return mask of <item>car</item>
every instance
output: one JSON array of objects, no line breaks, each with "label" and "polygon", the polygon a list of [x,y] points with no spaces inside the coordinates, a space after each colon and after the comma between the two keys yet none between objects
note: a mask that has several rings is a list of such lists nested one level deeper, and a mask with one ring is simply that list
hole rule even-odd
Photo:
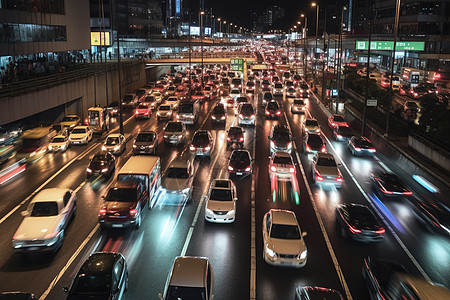
[{"label": "car", "polygon": [[273,84],[273,87],[272,92],[274,96],[282,96],[284,92],[284,88],[282,83],[281,82],[277,82]]},{"label": "car", "polygon": [[418,111],[420,110],[418,104],[414,101],[405,101],[403,107],[403,111],[406,112],[407,110],[411,110],[416,112],[420,112]]},{"label": "car", "polygon": [[390,84],[390,80],[388,79],[385,79],[381,80],[381,84],[380,82],[381,87],[388,88],[389,88]]},{"label": "car", "polygon": [[338,168],[337,164],[333,155],[332,154],[317,152],[312,161],[312,181],[314,184],[327,185],[332,185],[339,189],[342,186],[343,178]]},{"label": "car", "polygon": [[236,88],[232,88],[229,94],[231,98],[232,97],[235,101],[241,94],[241,93],[240,89]]},{"label": "car", "polygon": [[216,105],[212,111],[211,114],[211,122],[213,125],[216,124],[226,124],[227,112],[223,104],[219,102]]},{"label": "car", "polygon": [[367,206],[353,203],[347,204],[339,204],[336,209],[336,222],[339,231],[342,237],[362,242],[375,242],[383,240],[385,232],[385,230],[383,226],[372,211]]},{"label": "car", "polygon": [[372,187],[376,195],[377,195],[381,198],[394,198],[407,196],[412,196],[412,192],[402,181],[398,176],[390,172],[381,171],[379,172],[371,173],[370,178]]},{"label": "car", "polygon": [[132,147],[134,156],[135,155],[142,154],[157,154],[158,150],[158,136],[156,132],[152,131],[139,131],[134,142]]},{"label": "car", "polygon": [[262,105],[264,108],[267,104],[267,102],[274,100],[273,94],[270,92],[264,92],[263,94],[262,101]]},{"label": "car", "polygon": [[70,130],[75,127],[79,125],[81,121],[80,117],[77,115],[67,115],[61,120],[60,125],[62,126],[69,129]]},{"label": "car", "polygon": [[410,89],[411,91],[411,86],[408,84],[402,84],[404,85],[400,85],[399,92],[400,95],[409,95]]},{"label": "car", "polygon": [[261,86],[262,91],[267,92],[267,91],[271,91],[271,85],[269,81],[270,80],[264,79],[263,81],[262,79]]},{"label": "car", "polygon": [[245,91],[246,89],[246,93],[255,93],[255,87],[256,87],[254,82],[250,81],[249,80],[246,84]]},{"label": "car", "polygon": [[141,102],[136,108],[134,112],[134,115],[135,119],[144,118],[149,119],[151,116],[152,111],[150,103],[146,102]]},{"label": "car", "polygon": [[272,83],[274,84],[278,82],[280,82],[280,78],[277,76],[272,76]]},{"label": "car", "polygon": [[417,99],[429,93],[429,89],[423,86],[417,86],[415,87],[410,88],[408,95],[410,97],[414,99]]},{"label": "car", "polygon": [[279,179],[282,178],[286,178],[291,179],[296,174],[296,170],[295,165],[291,156],[289,153],[282,151],[275,151],[269,158],[269,175],[271,179],[275,176]]},{"label": "car", "polygon": [[115,166],[115,158],[110,152],[106,151],[101,151],[95,154],[92,158],[86,170],[87,175],[87,179],[89,179],[93,176],[101,176],[105,175],[108,179],[114,174]]},{"label": "car", "polygon": [[175,93],[177,89],[177,87],[173,85],[172,85],[168,87],[165,93],[167,97],[168,96],[173,96]]},{"label": "car", "polygon": [[243,86],[243,83],[241,78],[236,78],[238,77],[231,79],[231,89],[237,88],[237,89],[241,90]]},{"label": "car", "polygon": [[300,92],[305,92],[303,91],[309,92],[310,87],[309,86],[305,81],[301,81],[303,82],[300,82],[299,86],[300,88]]},{"label": "car", "polygon": [[38,300],[34,294],[30,293],[16,291],[14,292],[1,292],[0,295],[0,300]]},{"label": "car", "polygon": [[169,96],[165,101],[165,103],[163,104],[170,105],[172,110],[177,110],[180,102],[178,96]]},{"label": "car", "polygon": [[135,94],[126,94],[122,99],[122,107],[127,108],[135,107],[137,103],[138,102]]},{"label": "car", "polygon": [[235,221],[236,211],[236,203],[238,199],[237,197],[236,188],[234,184],[231,180],[227,179],[214,179],[211,184],[207,196],[205,196],[205,220],[209,222],[218,223],[231,223]]},{"label": "car", "polygon": [[91,299],[123,299],[124,295],[128,288],[128,270],[126,260],[122,254],[113,252],[97,252],[90,255],[80,268],[74,278],[70,288],[65,286],[62,290],[68,294],[66,300]]},{"label": "car", "polygon": [[357,155],[364,156],[362,155],[372,156],[376,153],[376,149],[372,144],[368,138],[361,136],[352,136],[348,141],[348,148],[352,154],[352,155],[356,156]]},{"label": "car", "polygon": [[[175,159],[169,163],[169,165],[166,170],[162,176],[161,185],[161,190],[166,194],[176,195],[179,196],[183,196],[185,201],[192,201],[193,189],[194,168],[190,160],[183,157]],[[178,200],[176,204],[180,203]],[[164,203],[167,204],[167,201]]]},{"label": "car", "polygon": [[106,138],[104,144],[102,145],[102,149],[103,151],[107,151],[115,155],[119,155],[123,153],[126,149],[126,139],[124,135],[120,134],[109,134]]},{"label": "car", "polygon": [[110,188],[105,196],[103,196],[103,203],[99,211],[98,220],[102,228],[121,228],[132,227],[137,229],[140,227],[144,208],[147,203],[147,195],[143,187],[143,184],[139,182],[125,181],[118,181]]},{"label": "car", "polygon": [[209,85],[206,85],[203,90],[203,92],[205,96],[206,100],[213,100],[215,97],[216,93],[213,82]]},{"label": "car", "polygon": [[146,89],[144,88],[140,88],[135,91],[136,98],[137,96],[138,101],[140,101],[148,94]]},{"label": "car", "polygon": [[119,101],[113,101],[107,106],[107,110],[111,117],[119,115],[120,107]]},{"label": "car", "polygon": [[252,104],[250,103],[241,103],[238,108],[238,113],[237,111],[238,117],[238,124],[239,126],[244,125],[254,126],[255,124],[255,111]]},{"label": "car", "polygon": [[279,119],[282,113],[279,104],[275,101],[274,100],[267,102],[265,109],[265,115],[267,119],[272,118],[274,118]]},{"label": "car", "polygon": [[272,209],[264,215],[262,225],[263,247],[263,257],[265,262],[271,265],[278,266],[282,266],[298,268],[305,267],[307,260],[307,249],[304,238],[307,234],[306,232],[302,232],[294,212],[288,210],[276,209]]},{"label": "car", "polygon": [[424,227],[433,233],[436,232],[448,237],[450,236],[450,208],[442,202],[436,201],[426,198],[420,198],[410,197],[408,199],[413,210],[417,218]]},{"label": "car", "polygon": [[208,156],[210,159],[213,149],[214,151],[214,140],[209,130],[199,130],[197,131],[196,131],[191,141],[191,145],[189,146],[190,152],[196,155],[194,156]]},{"label": "car", "polygon": [[177,121],[169,121],[165,127],[164,130],[163,134],[164,138],[164,142],[167,144],[175,144],[175,145],[186,142],[187,135],[186,130],[186,126],[183,122]]},{"label": "car", "polygon": [[157,93],[156,92],[160,93],[161,97],[164,93],[165,95],[166,87],[162,84],[157,82],[157,85],[153,88],[152,93],[153,94]]},{"label": "car", "polygon": [[282,125],[279,124],[272,126],[270,134],[268,138],[270,141],[270,153],[273,153],[277,151],[284,151],[290,153],[292,150],[293,145],[292,141],[292,137],[291,133],[289,129],[286,125]]},{"label": "car", "polygon": [[253,165],[253,159],[252,159],[249,151],[247,150],[239,149],[241,150],[233,150],[229,158],[228,163],[228,170],[230,175],[243,176],[249,175],[252,173]]},{"label": "car", "polygon": [[227,132],[227,148],[228,148],[234,144],[236,144],[238,147],[243,148],[244,144],[244,133],[245,131],[241,128],[243,127],[231,126]]},{"label": "car", "polygon": [[287,98],[294,98],[298,97],[298,94],[296,90],[294,89],[296,88],[291,87],[286,89],[286,93],[285,93]]},{"label": "car", "polygon": [[303,136],[303,153],[318,153],[316,152],[326,153],[327,151],[326,144],[321,135],[316,133],[305,133]]},{"label": "car", "polygon": [[212,266],[207,257],[200,257],[185,256],[181,257],[176,257],[171,270],[168,276],[165,287],[164,292],[158,294],[159,299],[163,300],[182,299],[190,299],[213,300],[214,275]]},{"label": "car", "polygon": [[149,106],[152,111],[156,109],[158,102],[154,95],[147,95],[143,100],[142,104]]},{"label": "car", "polygon": [[339,291],[332,289],[314,286],[300,286],[296,288],[295,296],[295,300],[342,300],[344,299],[342,295]]},{"label": "car", "polygon": [[65,232],[71,220],[76,214],[76,193],[70,189],[62,188],[48,188],[40,191],[33,197],[26,210],[21,213],[24,218],[15,233],[12,239],[12,244],[14,252],[23,254],[27,254],[43,252],[55,252],[62,246]]},{"label": "car", "polygon": [[302,124],[302,126],[304,133],[320,133],[320,127],[319,122],[315,119],[306,119]]},{"label": "car", "polygon": [[162,104],[164,105],[160,105],[157,111],[157,121],[160,121],[165,119],[170,120],[174,119],[173,118],[173,111],[171,107],[171,105],[167,104]]},{"label": "car", "polygon": [[56,152],[59,151],[64,152],[70,147],[70,143],[69,138],[65,135],[58,135],[54,137],[53,138],[48,147],[48,151],[52,152]]},{"label": "car", "polygon": [[74,144],[87,144],[92,140],[93,136],[93,131],[87,126],[75,126],[69,136],[69,140],[71,145]]},{"label": "car", "polygon": [[329,127],[333,130],[336,126],[349,126],[342,115],[334,114],[328,118],[328,123]]},{"label": "car", "polygon": [[298,98],[294,98],[291,105],[291,113],[300,113],[305,114],[306,112],[306,105],[303,99]]},{"label": "car", "polygon": [[153,96],[157,103],[161,103],[163,99],[163,96],[161,92],[153,91],[152,92],[150,95],[151,96]]},{"label": "car", "polygon": [[206,97],[203,91],[195,91],[191,96],[191,100],[197,100],[201,103],[203,103],[206,99]]},{"label": "car", "polygon": [[333,138],[337,141],[348,141],[353,135],[353,133],[350,127],[346,126],[335,126],[333,130]]}]

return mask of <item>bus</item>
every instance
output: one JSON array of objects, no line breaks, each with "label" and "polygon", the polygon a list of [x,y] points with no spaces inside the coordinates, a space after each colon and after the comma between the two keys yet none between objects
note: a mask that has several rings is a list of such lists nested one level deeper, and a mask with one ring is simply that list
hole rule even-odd
[{"label": "bus", "polygon": [[117,177],[117,182],[128,182],[139,183],[143,190],[141,192],[147,194],[148,207],[149,209],[154,207],[157,201],[158,196],[157,193],[161,183],[161,167],[160,158],[157,156],[132,156],[119,171]]},{"label": "bus", "polygon": [[90,127],[91,130],[95,133],[102,133],[108,130],[109,129],[110,119],[109,114],[106,109],[99,107],[92,107],[88,109],[88,116],[86,120],[85,121],[86,125]]},{"label": "bus", "polygon": [[407,85],[411,87],[415,87],[416,86],[421,82],[423,81],[424,73],[424,71],[422,70],[411,68],[403,67],[402,69],[401,78],[401,82],[403,85]]},{"label": "bus", "polygon": [[55,129],[51,126],[47,127],[40,127],[28,130],[23,133],[22,138],[22,145],[18,150],[16,156],[18,160],[25,158],[28,162],[32,162],[42,157],[46,153],[49,144],[51,140],[57,133]]}]

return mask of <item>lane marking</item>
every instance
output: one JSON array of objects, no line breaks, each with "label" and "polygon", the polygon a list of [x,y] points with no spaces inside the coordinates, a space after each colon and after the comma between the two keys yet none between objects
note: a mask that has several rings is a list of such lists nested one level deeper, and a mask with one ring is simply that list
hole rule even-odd
[{"label": "lane marking", "polygon": [[332,149],[334,153],[338,156],[340,161],[342,165],[348,173],[358,189],[366,200],[372,207],[397,241],[398,243],[405,252],[412,262],[416,267],[421,274],[428,282],[432,282],[429,276],[428,276],[409,250],[391,226],[384,216],[363,189],[342,159],[337,154],[336,150],[326,136],[324,137],[328,142],[328,144]]},{"label": "lane marking", "polygon": [[[250,300],[256,300],[256,228],[255,223],[256,225],[255,200],[255,183],[257,172],[252,173],[251,198],[251,252],[250,254],[251,258],[250,281]],[[258,121],[257,123],[258,118],[255,118],[255,122],[253,133],[253,138],[252,157],[256,157],[256,133],[257,127]],[[256,101],[255,110],[255,116],[256,116],[258,112],[259,102],[259,94]]]},{"label": "lane marking", "polygon": [[[334,265],[337,275],[346,295],[347,300],[353,300],[351,294],[341,267],[339,263],[325,228],[324,224],[317,207],[315,201],[315,199],[313,195],[310,187],[299,155],[297,149],[295,141],[294,144],[294,150],[303,179],[314,210],[317,219],[324,239],[328,250]],[[289,127],[289,130],[292,130],[288,119],[284,113],[284,116],[286,119],[287,126]]]}]

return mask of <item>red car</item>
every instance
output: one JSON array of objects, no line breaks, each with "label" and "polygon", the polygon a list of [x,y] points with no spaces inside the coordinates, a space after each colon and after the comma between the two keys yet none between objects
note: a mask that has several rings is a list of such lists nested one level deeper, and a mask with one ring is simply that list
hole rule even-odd
[{"label": "red car", "polygon": [[328,124],[331,129],[333,129],[337,126],[344,126],[348,127],[349,126],[342,115],[340,115],[334,114],[328,118]]}]

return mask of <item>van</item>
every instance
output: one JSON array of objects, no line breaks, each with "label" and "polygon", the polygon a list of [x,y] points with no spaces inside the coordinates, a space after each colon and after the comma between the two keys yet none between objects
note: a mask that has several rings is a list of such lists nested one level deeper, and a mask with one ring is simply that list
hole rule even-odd
[{"label": "van", "polygon": [[183,123],[192,125],[196,123],[197,120],[199,115],[200,107],[199,101],[195,100],[197,101],[183,102],[181,103],[178,108],[177,119],[179,121],[184,122]]},{"label": "van", "polygon": [[147,196],[147,200],[149,203],[149,208],[153,208],[157,200],[157,192],[161,183],[161,167],[160,158],[157,156],[132,156],[119,171],[117,177],[117,182],[130,182],[137,183],[143,186],[143,191]]}]

